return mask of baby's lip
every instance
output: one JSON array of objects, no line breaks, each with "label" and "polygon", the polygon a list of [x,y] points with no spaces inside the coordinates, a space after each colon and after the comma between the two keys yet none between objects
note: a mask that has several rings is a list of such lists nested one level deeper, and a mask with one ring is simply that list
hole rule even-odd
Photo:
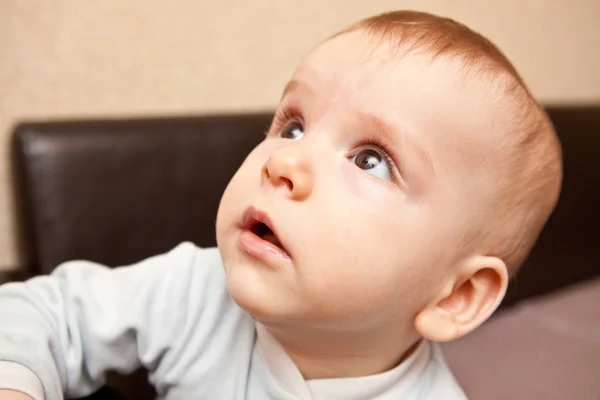
[{"label": "baby's lip", "polygon": [[243,214],[242,221],[242,229],[244,230],[253,231],[257,224],[263,223],[273,234],[279,243],[279,246],[284,253],[288,256],[291,256],[285,245],[281,239],[274,224],[267,213],[254,207],[255,206],[249,206]]}]

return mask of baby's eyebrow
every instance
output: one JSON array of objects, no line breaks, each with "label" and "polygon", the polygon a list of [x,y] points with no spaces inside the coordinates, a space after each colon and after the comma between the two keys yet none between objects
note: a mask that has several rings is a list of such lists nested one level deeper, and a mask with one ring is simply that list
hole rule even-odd
[{"label": "baby's eyebrow", "polygon": [[314,92],[310,86],[296,79],[291,79],[286,85],[284,89],[280,100],[284,98],[288,93],[299,90],[304,90],[312,94]]}]

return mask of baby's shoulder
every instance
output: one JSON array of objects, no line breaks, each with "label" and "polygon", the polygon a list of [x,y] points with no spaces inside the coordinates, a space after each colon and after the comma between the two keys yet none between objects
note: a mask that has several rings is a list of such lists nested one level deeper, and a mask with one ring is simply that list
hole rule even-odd
[{"label": "baby's shoulder", "polygon": [[200,275],[206,278],[215,277],[225,278],[224,269],[219,250],[217,247],[200,247],[191,242],[182,242],[171,250],[159,257],[163,257],[165,263],[164,267],[171,268],[177,268],[187,270],[191,273]]},{"label": "baby's shoulder", "polygon": [[179,278],[190,285],[190,288],[194,291],[198,291],[201,286],[212,291],[215,289],[226,290],[226,278],[225,271],[218,247],[200,247],[191,242],[183,242],[170,251],[166,256],[167,262],[166,268],[173,268],[178,269]]},{"label": "baby's shoulder", "polygon": [[181,312],[180,320],[186,351],[195,357],[199,357],[210,349],[213,354],[216,349],[221,349],[222,354],[228,354],[228,349],[246,345],[246,351],[251,351],[255,330],[253,321],[234,302],[228,291],[225,271],[218,247],[202,248],[187,242],[182,244],[172,251],[179,253],[180,260],[187,265],[182,277],[177,278],[180,284],[171,288],[173,295],[180,298],[179,305],[176,310],[171,309],[170,312]]},{"label": "baby's shoulder", "polygon": [[194,314],[199,315],[205,314],[218,315],[233,313],[243,315],[231,297],[228,290],[225,270],[219,249],[215,247],[201,248],[190,242],[184,242],[171,251],[177,253],[175,263],[186,265],[177,279],[186,291],[186,302],[190,308],[198,308]]}]

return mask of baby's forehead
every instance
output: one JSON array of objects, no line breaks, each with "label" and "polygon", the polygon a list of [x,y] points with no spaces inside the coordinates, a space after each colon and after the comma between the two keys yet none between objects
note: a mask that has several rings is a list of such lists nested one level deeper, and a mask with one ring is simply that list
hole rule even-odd
[{"label": "baby's forehead", "polygon": [[[391,124],[400,131],[431,147],[438,143],[451,144],[469,153],[477,146],[477,141],[488,146],[492,144],[493,128],[503,116],[496,110],[497,96],[484,82],[463,76],[460,64],[446,58],[432,59],[427,54],[405,52],[361,31],[353,31],[333,38],[323,43],[305,57],[292,78],[306,94],[303,108],[309,110],[311,119],[339,120],[360,113],[375,116]],[[469,139],[469,144],[460,143]]]},{"label": "baby's forehead", "polygon": [[322,102],[333,101],[347,105],[375,106],[383,112],[383,108],[442,107],[459,101],[467,106],[471,102],[483,105],[494,96],[486,82],[466,75],[460,62],[448,57],[439,57],[434,59],[429,55],[422,52],[413,52],[402,49],[373,35],[358,30],[339,35],[321,44],[306,56],[295,71],[292,80],[300,81],[313,90]]},{"label": "baby's forehead", "polygon": [[347,84],[357,80],[366,80],[376,78],[383,80],[391,78],[397,79],[403,75],[408,79],[423,79],[430,75],[459,77],[461,70],[461,64],[453,61],[451,57],[440,57],[432,58],[430,54],[420,51],[411,51],[409,46],[403,47],[362,30],[355,30],[334,37],[322,43],[305,56],[296,70],[296,74],[318,74],[321,78],[329,80],[337,80]]}]

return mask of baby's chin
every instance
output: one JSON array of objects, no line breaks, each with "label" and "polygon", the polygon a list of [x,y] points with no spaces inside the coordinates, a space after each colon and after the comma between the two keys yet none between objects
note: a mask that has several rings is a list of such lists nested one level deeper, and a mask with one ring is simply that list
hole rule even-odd
[{"label": "baby's chin", "polygon": [[244,263],[232,264],[226,264],[228,292],[235,303],[254,320],[269,325],[293,325],[302,326],[315,324],[319,321],[328,321],[330,316],[325,314],[311,303],[309,296],[303,296],[297,292],[296,288],[292,288],[284,282],[275,282],[281,277],[269,276],[270,270],[266,274],[255,266]]},{"label": "baby's chin", "polygon": [[337,307],[333,304],[327,304],[313,301],[315,296],[303,295],[288,287],[275,285],[271,282],[266,282],[250,267],[242,265],[230,265],[227,269],[227,285],[229,293],[235,303],[254,320],[269,326],[293,326],[305,328],[331,329],[356,326],[357,321],[363,321],[369,317],[359,314],[356,309],[348,310],[343,310],[344,307]]},{"label": "baby's chin", "polygon": [[225,265],[227,280],[227,288],[230,295],[236,304],[252,318],[259,321],[279,319],[291,315],[292,310],[285,306],[290,302],[282,297],[276,284],[265,282],[265,273],[271,271],[261,271],[260,266],[252,265],[248,265],[252,262],[227,262]]}]

